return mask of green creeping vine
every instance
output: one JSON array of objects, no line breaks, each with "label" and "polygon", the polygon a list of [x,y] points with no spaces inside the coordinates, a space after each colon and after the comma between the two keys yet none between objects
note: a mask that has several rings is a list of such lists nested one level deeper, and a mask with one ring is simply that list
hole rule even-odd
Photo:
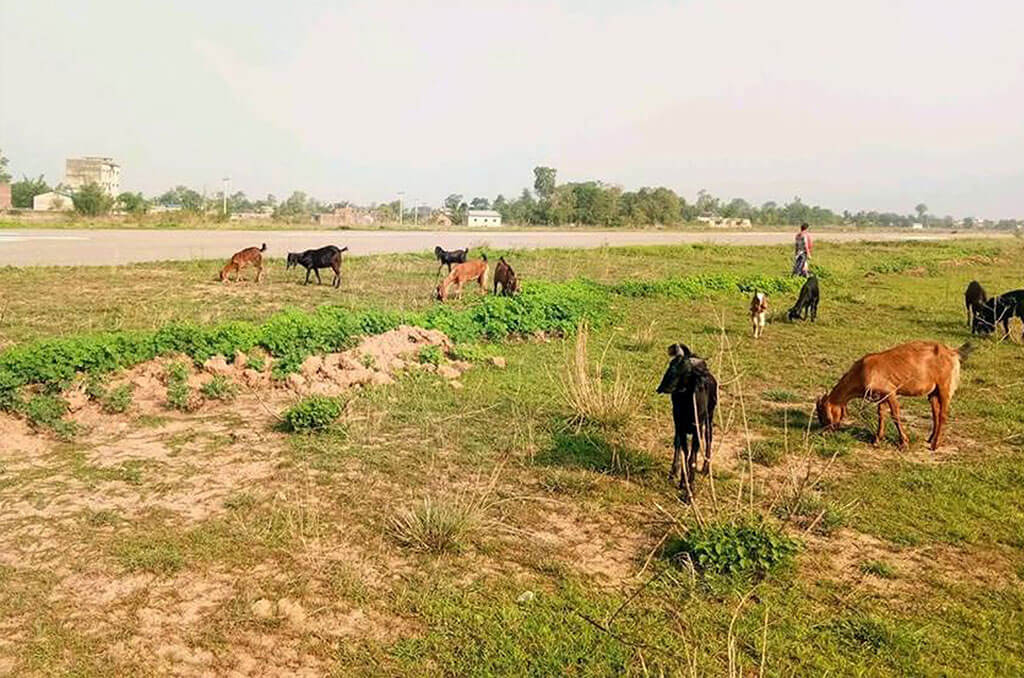
[{"label": "green creeping vine", "polygon": [[570,335],[583,320],[597,328],[610,321],[612,296],[642,297],[663,295],[677,298],[696,297],[715,292],[747,292],[756,289],[769,292],[789,292],[798,288],[803,279],[765,276],[740,277],[718,274],[649,281],[627,281],[609,286],[584,279],[560,283],[537,281],[526,284],[521,294],[511,297],[489,295],[468,306],[437,305],[423,312],[405,313],[374,310],[356,311],[336,306],[323,306],[310,312],[292,308],[274,314],[262,323],[235,321],[205,327],[192,324],[174,324],[155,331],[120,331],[41,340],[19,345],[0,353],[0,410],[22,411],[19,388],[37,383],[55,391],[68,387],[78,374],[99,374],[127,368],[161,356],[182,354],[200,363],[216,355],[230,356],[260,348],[274,358],[274,373],[278,378],[295,371],[308,356],[349,348],[359,336],[379,334],[405,324],[440,330],[455,342],[496,341],[512,336],[530,336],[540,333]]}]

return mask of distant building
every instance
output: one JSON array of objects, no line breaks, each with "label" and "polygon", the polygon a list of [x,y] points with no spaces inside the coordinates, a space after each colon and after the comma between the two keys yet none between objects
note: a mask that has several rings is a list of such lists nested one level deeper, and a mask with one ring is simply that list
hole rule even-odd
[{"label": "distant building", "polygon": [[71,191],[77,191],[89,183],[97,183],[110,197],[116,197],[120,191],[120,166],[115,163],[112,158],[106,157],[87,156],[79,158],[67,158],[66,165],[64,183]]},{"label": "distant building", "polygon": [[316,219],[317,223],[323,226],[340,227],[344,227],[356,225],[370,225],[374,223],[374,219],[372,214],[364,210],[350,206],[347,206],[334,209],[331,213],[323,213],[316,215]]},{"label": "distant building", "polygon": [[925,228],[924,227],[923,223],[918,222],[914,222],[911,227],[914,230],[922,230]]},{"label": "distant building", "polygon": [[66,211],[74,208],[73,200],[70,195],[53,191],[34,196],[33,201],[33,211]]},{"label": "distant building", "polygon": [[467,226],[476,226],[497,227],[501,225],[502,220],[499,212],[491,210],[469,210],[467,213]]},{"label": "distant building", "polygon": [[729,218],[703,215],[696,218],[697,222],[713,228],[750,228],[752,224],[749,218]]},{"label": "distant building", "polygon": [[0,182],[0,210],[9,209],[12,207],[11,185],[5,182]]}]

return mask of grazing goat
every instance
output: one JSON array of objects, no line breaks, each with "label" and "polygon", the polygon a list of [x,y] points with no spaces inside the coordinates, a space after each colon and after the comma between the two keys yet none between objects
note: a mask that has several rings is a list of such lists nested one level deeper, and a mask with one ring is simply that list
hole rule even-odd
[{"label": "grazing goat", "polygon": [[796,304],[788,311],[788,316],[789,320],[794,321],[798,319],[806,319],[809,315],[812,322],[816,320],[818,306],[820,297],[819,288],[817,277],[812,275],[805,282],[801,288]]},{"label": "grazing goat", "polygon": [[968,327],[971,328],[972,333],[976,332],[975,318],[980,312],[981,308],[987,300],[987,296],[985,291],[977,280],[970,282],[965,291],[964,297],[964,301],[967,312],[967,317]]},{"label": "grazing goat", "polygon": [[494,294],[498,295],[498,287],[500,283],[502,289],[501,294],[504,296],[511,296],[519,291],[519,285],[517,277],[510,265],[505,261],[504,257],[500,257],[493,276],[493,286]]},{"label": "grazing goat", "polygon": [[436,257],[440,262],[438,270],[438,275],[443,266],[447,265],[449,274],[451,272],[453,264],[465,263],[469,252],[469,248],[447,251],[436,245],[434,252]]},{"label": "grazing goat", "polygon": [[347,251],[349,247],[340,248],[330,245],[317,249],[307,250],[300,253],[290,252],[287,256],[286,270],[298,265],[303,266],[306,270],[305,285],[309,285],[311,272],[315,273],[318,284],[323,284],[318,269],[325,268],[331,268],[335,276],[331,284],[336,288],[340,287],[341,273],[341,253]]},{"label": "grazing goat", "polygon": [[751,300],[750,307],[750,315],[753,331],[753,337],[757,340],[763,333],[766,322],[768,306],[768,302],[767,295],[762,292],[755,292]]},{"label": "grazing goat", "polygon": [[[679,490],[686,489],[688,498],[692,498],[696,459],[702,443],[704,447],[704,459],[701,473],[708,474],[712,450],[713,432],[713,419],[718,397],[718,385],[703,359],[695,355],[684,344],[673,344],[668,349],[670,362],[657,389],[658,393],[671,394],[674,428],[674,455],[669,477],[671,481],[679,474]],[[685,452],[685,466],[680,463]],[[688,436],[692,437],[692,445],[687,443]]]},{"label": "grazing goat", "polygon": [[931,450],[937,449],[951,400],[960,382],[961,365],[973,348],[967,343],[956,350],[939,343],[930,341],[914,341],[862,357],[847,371],[832,390],[817,400],[816,411],[820,423],[827,431],[836,429],[845,415],[848,402],[855,398],[864,398],[878,405],[878,426],[873,443],[878,444],[884,437],[884,407],[888,407],[900,436],[900,448],[905,448],[909,441],[901,422],[898,395],[918,397],[927,395],[931,405],[933,425],[928,440]]},{"label": "grazing goat", "polygon": [[228,282],[233,271],[236,275],[236,280],[239,278],[241,269],[250,264],[255,268],[257,272],[255,282],[260,282],[263,274],[262,257],[262,253],[268,248],[264,242],[259,248],[255,247],[250,247],[242,250],[234,254],[229,261],[222,269],[219,277],[222,282]]},{"label": "grazing goat", "polygon": [[476,279],[482,290],[486,291],[485,283],[489,266],[486,254],[482,254],[482,259],[457,264],[436,289],[436,299],[446,301],[448,289],[452,284],[456,284],[456,294],[461,299],[463,284]]},{"label": "grazing goat", "polygon": [[[1009,323],[1013,316],[1020,318],[1024,323],[1024,288],[1004,293],[989,299],[977,309],[972,329],[977,333],[988,334],[994,331],[999,323],[1003,324],[1004,337],[1009,336]],[[1024,331],[1021,338],[1024,339]]]}]

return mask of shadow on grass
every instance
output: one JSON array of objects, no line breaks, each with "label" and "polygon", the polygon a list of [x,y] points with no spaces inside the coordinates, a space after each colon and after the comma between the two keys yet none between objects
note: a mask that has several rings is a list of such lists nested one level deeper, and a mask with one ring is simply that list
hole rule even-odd
[{"label": "shadow on grass", "polygon": [[655,470],[656,462],[651,455],[608,440],[604,434],[598,431],[584,429],[578,432],[561,432],[554,434],[551,446],[536,456],[536,463],[541,465],[588,470],[628,478],[648,475]]}]

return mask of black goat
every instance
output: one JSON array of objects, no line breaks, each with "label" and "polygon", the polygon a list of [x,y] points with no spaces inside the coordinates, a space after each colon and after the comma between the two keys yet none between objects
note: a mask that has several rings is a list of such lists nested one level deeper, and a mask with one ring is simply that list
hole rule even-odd
[{"label": "black goat", "polygon": [[798,319],[807,319],[808,315],[813,323],[816,319],[820,295],[817,277],[812,275],[805,282],[801,288],[796,304],[788,311],[788,317],[790,321],[794,321]]},{"label": "black goat", "polygon": [[[707,474],[709,470],[713,436],[713,418],[718,398],[718,384],[703,359],[695,355],[684,344],[673,344],[667,349],[671,360],[657,389],[657,393],[667,393],[671,395],[674,426],[674,455],[669,477],[672,481],[677,473],[680,477],[679,488],[687,490],[687,495],[692,499],[696,459],[702,443],[704,447],[704,459],[701,472]],[[685,452],[685,468],[681,464],[681,455]],[[692,437],[692,444],[688,445],[687,436]]]},{"label": "black goat", "polygon": [[[1024,322],[1024,289],[1018,289],[990,298],[977,309],[972,330],[981,334],[988,334],[994,331],[999,323],[1003,324],[1004,336],[1009,336],[1009,320],[1015,316],[1019,318]],[[1024,332],[1021,337],[1024,339]]]},{"label": "black goat", "polygon": [[976,329],[975,318],[980,312],[987,300],[987,296],[985,291],[981,284],[975,280],[970,282],[965,291],[964,297],[964,301],[967,312],[967,321],[972,333],[976,333]]},{"label": "black goat", "polygon": [[340,271],[341,263],[341,253],[347,251],[348,247],[340,248],[330,245],[317,249],[306,250],[300,253],[290,252],[287,256],[286,270],[298,265],[302,266],[307,270],[304,284],[309,285],[311,272],[315,273],[318,284],[323,284],[318,269],[325,268],[331,268],[335,275],[332,285],[337,289],[340,285],[341,275]]},{"label": "black goat", "polygon": [[436,245],[434,252],[436,257],[440,262],[438,270],[438,275],[443,266],[447,265],[449,274],[453,264],[465,263],[467,259],[469,248],[448,251]]}]

